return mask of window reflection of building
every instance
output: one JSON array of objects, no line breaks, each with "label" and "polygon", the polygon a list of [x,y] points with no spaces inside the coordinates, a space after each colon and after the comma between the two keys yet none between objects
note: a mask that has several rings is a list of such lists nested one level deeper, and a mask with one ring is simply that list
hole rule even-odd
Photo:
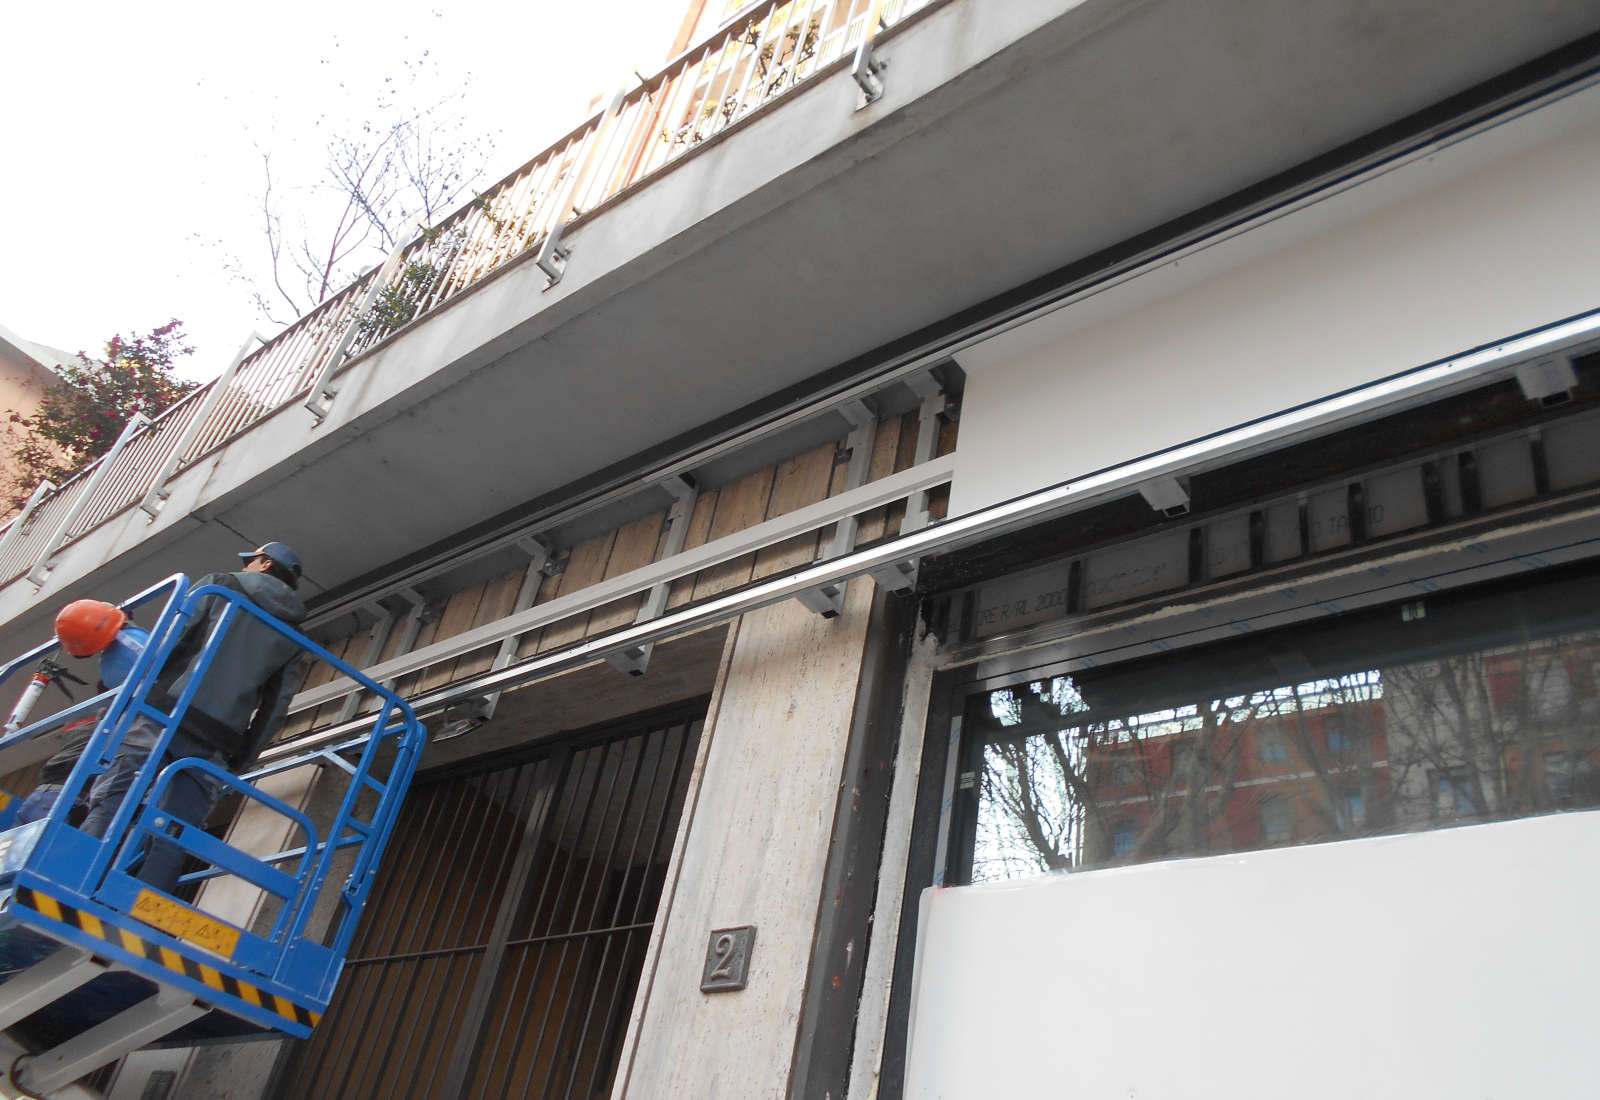
[{"label": "window reflection of building", "polygon": [[[976,792],[970,875],[981,880],[1449,825],[1600,804],[1600,715],[1594,673],[1598,634],[1592,630],[1503,645],[1491,598],[1477,614],[1485,641],[1450,631],[1370,636],[1368,668],[1335,668],[1293,684],[1260,687],[1259,667],[1272,667],[1277,643],[1267,639],[1220,654],[1165,658],[1188,666],[1150,664],[1120,675],[1096,669],[1052,676],[984,694],[980,718],[989,725]],[[1335,622],[1325,643],[1314,631],[1301,631],[1306,650],[1360,651],[1361,632]],[[1216,697],[1175,698],[1161,685],[1165,676],[1199,681],[1209,672]]]}]

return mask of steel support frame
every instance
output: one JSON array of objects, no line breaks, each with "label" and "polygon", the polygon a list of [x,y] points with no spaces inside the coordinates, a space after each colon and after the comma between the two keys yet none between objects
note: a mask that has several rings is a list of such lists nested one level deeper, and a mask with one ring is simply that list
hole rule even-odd
[{"label": "steel support frame", "polygon": [[47,1095],[79,1078],[84,1074],[171,1032],[206,1014],[210,1009],[182,990],[159,986],[156,993],[49,1050],[22,1058],[12,1074],[17,1083],[30,1092]]},{"label": "steel support frame", "polygon": [[[870,471],[876,437],[877,414],[865,400],[854,400],[839,409],[851,424],[851,430],[845,442],[850,454],[844,493],[851,493],[865,484]],[[799,603],[826,618],[836,617],[842,611],[843,583],[824,585],[799,595]],[[841,516],[835,527],[833,539],[821,560],[831,560],[849,553],[854,549],[858,526],[857,514]]]},{"label": "steel support frame", "polygon": [[[919,411],[918,431],[913,460],[914,465],[931,461],[937,452],[941,421],[947,406],[947,396],[931,374],[924,373],[907,379],[907,383],[921,400]],[[915,559],[906,559],[875,570],[870,574],[879,585],[894,591],[905,591],[915,586],[918,564]],[[920,490],[907,497],[907,508],[899,531],[903,535],[911,534],[926,527],[930,520],[927,490]]]},{"label": "steel support frame", "polygon": [[[538,535],[530,534],[518,540],[516,544],[529,558],[513,607],[512,614],[520,613],[533,605],[545,577],[552,575],[554,545]],[[468,724],[457,733],[463,733],[493,718],[501,693],[496,691],[468,701],[459,708],[462,713],[453,716]],[[490,667],[490,671],[499,671],[515,661],[520,636],[508,636],[502,640]]]},{"label": "steel support frame", "polygon": [[[933,553],[944,553],[1136,492],[1139,486],[1153,479],[1212,468],[1383,416],[1418,401],[1435,399],[1512,375],[1516,364],[1600,332],[1600,310],[1439,361],[1383,380],[941,522],[832,561],[827,561],[665,614],[658,619],[536,657],[466,683],[442,688],[410,700],[419,717],[438,713],[469,695],[521,686],[601,660],[608,653],[686,633],[792,598],[820,585],[869,574],[882,567]],[[338,725],[274,747],[262,756],[262,763],[344,742],[364,730]],[[556,608],[565,598],[532,610],[551,614],[549,622],[626,595],[626,587],[585,598],[606,585],[574,592],[571,605]],[[946,482],[954,470],[953,454],[926,463],[929,487]],[[494,639],[505,624],[489,624],[467,648],[477,648]],[[916,467],[864,487],[862,491],[881,490],[893,479],[916,474],[924,468]],[[299,706],[315,705],[343,693],[335,683],[328,698],[302,700]],[[912,479],[900,484],[900,498],[919,486]],[[743,533],[747,535],[789,518],[781,517]],[[672,573],[672,561],[647,568]],[[606,583],[636,580],[639,571]],[[514,633],[531,628],[521,622]]]},{"label": "steel support frame", "polygon": [[[372,679],[384,682],[587,611],[647,589],[709,568],[781,541],[819,529],[841,518],[903,499],[912,492],[949,482],[954,472],[954,456],[950,454],[879,480],[850,493],[835,496],[637,569],[422,648],[363,671]],[[290,713],[331,702],[354,690],[352,682],[342,677],[297,695],[290,705]],[[648,629],[649,623],[637,624],[613,638]]]},{"label": "steel support frame", "polygon": [[[674,499],[668,514],[666,543],[661,554],[663,559],[671,559],[682,553],[686,543],[689,524],[698,496],[698,490],[693,480],[686,475],[675,475],[661,483]],[[647,642],[629,649],[607,654],[606,660],[614,668],[632,676],[641,676],[646,672],[655,642]],[[650,588],[635,619],[635,625],[655,620],[665,611],[670,592],[670,583],[662,580]]]}]

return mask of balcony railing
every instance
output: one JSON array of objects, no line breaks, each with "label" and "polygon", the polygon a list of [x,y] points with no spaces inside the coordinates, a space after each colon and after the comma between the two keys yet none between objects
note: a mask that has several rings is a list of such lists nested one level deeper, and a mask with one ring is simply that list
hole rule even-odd
[{"label": "balcony railing", "polygon": [[[900,28],[910,16],[952,0],[769,0],[670,62],[662,72],[620,96],[540,154],[406,245],[386,268],[370,271],[296,321],[222,378],[191,393],[125,442],[0,528],[0,586],[48,565],[66,545],[145,499],[164,470],[169,478],[282,409],[309,398],[352,358],[369,350],[519,258],[532,257],[554,278],[559,278],[561,230],[630,193],[707,142],[814,78],[843,64],[879,28]],[[386,282],[373,293],[375,278],[386,271]],[[181,445],[176,468],[167,466]]]}]

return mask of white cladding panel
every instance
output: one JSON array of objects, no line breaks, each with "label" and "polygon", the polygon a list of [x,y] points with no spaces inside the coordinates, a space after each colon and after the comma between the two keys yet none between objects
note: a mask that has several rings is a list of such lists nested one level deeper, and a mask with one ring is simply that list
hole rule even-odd
[{"label": "white cladding panel", "polygon": [[1600,971],[1591,925],[1600,890],[1588,868],[1600,840],[1600,811],[1422,833],[1032,879],[1025,883],[928,891],[924,894],[908,1071],[907,1098],[1076,1097],[1112,1100],[1263,1100],[1367,1097],[1555,1099],[1593,1095],[1600,1072],[1600,1006],[1593,997]]},{"label": "white cladding panel", "polygon": [[1600,306],[1600,95],[1590,90],[1087,299],[969,349],[957,357],[969,375],[962,405],[960,465],[952,490],[951,515],[965,513],[1284,410]]}]

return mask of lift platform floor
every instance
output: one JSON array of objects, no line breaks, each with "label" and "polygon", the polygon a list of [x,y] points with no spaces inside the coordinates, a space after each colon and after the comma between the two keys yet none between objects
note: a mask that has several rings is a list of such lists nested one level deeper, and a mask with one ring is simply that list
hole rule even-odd
[{"label": "lift platform floor", "polygon": [[[156,994],[157,984],[128,971],[112,969],[50,1003],[9,1029],[14,1036],[36,1050],[53,1047],[87,1029]],[[0,986],[68,945],[16,921],[10,890],[0,892],[4,912],[0,916]],[[151,1046],[185,1046],[208,1041],[237,1041],[256,1038],[283,1038],[282,1034],[215,1009],[163,1038]]]}]

